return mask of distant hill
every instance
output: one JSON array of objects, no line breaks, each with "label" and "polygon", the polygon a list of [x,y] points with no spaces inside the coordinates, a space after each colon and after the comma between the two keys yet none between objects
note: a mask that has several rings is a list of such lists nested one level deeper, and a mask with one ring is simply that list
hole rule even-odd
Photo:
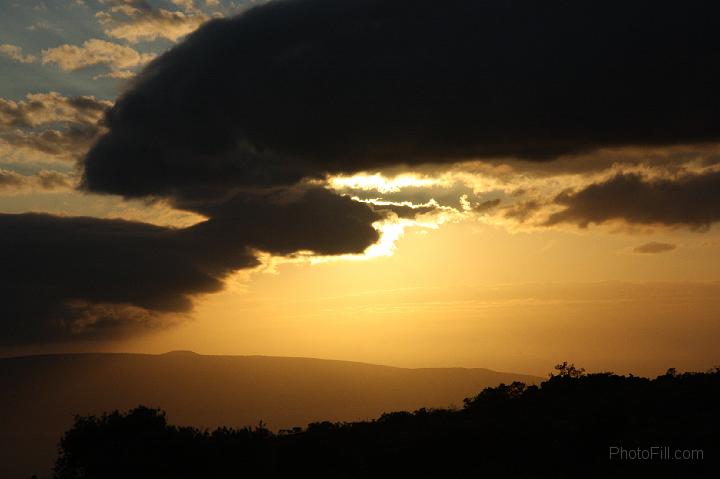
[{"label": "distant hill", "polygon": [[258,424],[261,420],[272,430],[304,426],[313,421],[355,421],[377,417],[384,412],[461,405],[464,398],[473,396],[486,387],[517,381],[534,384],[542,379],[526,375],[496,372],[486,369],[442,368],[407,369],[352,362],[301,358],[249,356],[207,356],[184,351],[158,355],[124,354],[79,354],[32,356],[0,359],[0,477],[7,479],[28,479],[33,472],[41,476],[47,473],[56,454],[56,445],[63,431],[72,426],[74,414],[88,415],[116,409],[127,410],[140,404],[164,409],[173,423],[211,429],[221,425],[238,427]]}]

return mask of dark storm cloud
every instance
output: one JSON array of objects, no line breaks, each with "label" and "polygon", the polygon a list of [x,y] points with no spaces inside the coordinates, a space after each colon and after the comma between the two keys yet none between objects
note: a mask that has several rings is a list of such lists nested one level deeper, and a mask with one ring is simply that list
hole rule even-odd
[{"label": "dark storm cloud", "polygon": [[621,220],[629,223],[672,226],[682,226],[694,229],[703,229],[720,220],[720,172],[715,171],[701,174],[688,174],[676,178],[648,179],[633,173],[620,174],[602,182],[592,184],[576,192],[566,192],[556,197],[554,202],[566,208],[551,215],[546,224],[573,223],[585,228],[591,223],[601,223],[613,220]]},{"label": "dark storm cloud", "polygon": [[[253,248],[281,255],[308,250],[322,255],[360,252],[379,238],[371,224],[388,213],[305,183],[330,173],[487,157],[512,157],[540,160],[607,147],[720,141],[719,7],[716,2],[507,0],[277,0],[230,19],[213,20],[143,69],[109,110],[102,125],[106,130],[82,161],[84,190],[132,197],[167,198],[176,207],[205,215],[209,220],[182,230],[119,221],[30,215],[0,216],[0,258],[2,262],[2,339],[11,342],[124,333],[161,325],[169,313],[188,312],[192,296],[219,290],[227,273],[256,265]],[[580,192],[557,200],[567,206],[565,222],[589,212],[602,219]],[[7,127],[26,129],[37,124],[25,122],[7,101]],[[87,125],[96,125],[94,105],[74,104],[70,111],[89,111]],[[678,216],[674,221],[703,227],[705,220]],[[666,204],[679,200],[660,195]]]},{"label": "dark storm cloud", "polygon": [[677,245],[669,243],[653,242],[649,242],[638,246],[633,249],[633,252],[641,254],[657,254],[671,251],[676,249]]},{"label": "dark storm cloud", "polygon": [[389,165],[490,156],[544,159],[611,146],[677,144],[720,140],[720,65],[715,56],[720,47],[720,6],[714,1],[590,1],[360,0],[278,0],[253,9],[235,18],[213,20],[146,67],[108,114],[109,132],[86,159],[85,187],[91,190],[138,196],[153,194],[180,195],[191,178],[202,184],[291,184],[303,177]]},{"label": "dark storm cloud", "polygon": [[237,196],[219,207],[212,219],[184,229],[174,229],[133,222],[92,218],[66,218],[40,214],[0,215],[0,263],[3,267],[0,282],[2,297],[0,304],[0,343],[10,344],[78,338],[101,338],[141,332],[165,325],[171,313],[185,313],[191,310],[193,296],[222,290],[224,278],[231,272],[259,264],[251,250],[255,248],[277,254],[287,254],[301,250],[324,254],[359,253],[379,238],[371,223],[381,217],[366,205],[319,189],[311,189],[291,194]]},{"label": "dark storm cloud", "polygon": [[193,233],[222,242],[236,243],[242,241],[258,249],[280,255],[285,255],[300,251],[311,251],[317,254],[328,255],[351,253],[360,253],[379,239],[379,234],[371,225],[384,216],[373,210],[370,205],[352,200],[319,187],[306,189],[281,190],[270,193],[240,193],[208,212],[212,219],[191,228]]},{"label": "dark storm cloud", "polygon": [[0,263],[4,266],[0,282],[3,295],[2,304],[1,340],[5,343],[58,339],[80,336],[111,335],[140,326],[127,311],[143,311],[142,317],[152,319],[153,314],[186,312],[191,308],[190,295],[218,291],[221,287],[221,278],[232,269],[253,266],[255,261],[242,245],[232,250],[222,250],[189,240],[184,232],[140,223],[92,218],[67,218],[35,214],[0,215]]}]

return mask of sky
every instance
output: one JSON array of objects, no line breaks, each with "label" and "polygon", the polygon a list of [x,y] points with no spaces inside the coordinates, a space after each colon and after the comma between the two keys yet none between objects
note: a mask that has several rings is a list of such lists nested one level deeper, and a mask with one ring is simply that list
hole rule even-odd
[{"label": "sky", "polygon": [[162,352],[181,349],[206,354],[249,354],[330,358],[409,367],[479,367],[543,375],[564,360],[592,370],[654,375],[669,369],[703,370],[720,365],[720,231],[720,67],[714,58],[720,43],[717,8],[712,2],[504,2],[377,0],[272,0],[267,2],[100,0],[0,1],[0,318],[0,355],[90,351]]}]

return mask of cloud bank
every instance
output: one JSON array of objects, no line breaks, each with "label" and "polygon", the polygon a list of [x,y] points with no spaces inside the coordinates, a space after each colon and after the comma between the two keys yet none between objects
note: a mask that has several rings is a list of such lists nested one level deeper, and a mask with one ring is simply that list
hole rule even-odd
[{"label": "cloud bank", "polygon": [[3,266],[0,285],[3,294],[0,339],[5,344],[78,338],[103,338],[140,332],[167,324],[168,318],[190,312],[194,296],[220,291],[227,276],[237,270],[255,267],[259,264],[254,251],[259,249],[277,255],[308,251],[323,255],[359,253],[380,238],[371,224],[382,217],[368,206],[334,194],[322,188],[312,188],[301,191],[239,195],[217,207],[212,219],[181,230],[135,222],[92,218],[68,218],[36,214],[0,215],[0,262]]},{"label": "cloud bank", "polygon": [[[401,203],[376,207],[324,189],[327,176],[381,168],[504,158],[542,162],[614,148],[720,143],[720,65],[715,58],[720,46],[720,7],[716,2],[614,1],[518,1],[343,0],[279,0],[252,9],[235,18],[211,20],[143,69],[108,111],[104,123],[107,129],[81,161],[83,190],[132,198],[164,199],[177,208],[204,215],[208,220],[181,230],[118,221],[26,215],[1,217],[0,236],[8,267],[3,278],[13,300],[5,302],[2,317],[16,318],[5,325],[18,341],[120,332],[151,327],[168,315],[188,312],[194,295],[217,291],[229,272],[256,265],[255,250],[284,255],[305,251],[328,255],[361,252],[379,239],[373,224],[390,214],[415,214]],[[656,181],[624,174],[556,197],[557,211],[546,224],[573,223],[581,226],[620,218],[635,222],[703,228],[717,219],[716,177],[701,174]],[[130,18],[133,28],[107,22],[108,34],[134,42],[159,36],[175,39],[185,30],[160,30],[157,14],[142,10],[139,2],[119,2],[110,12]],[[499,197],[459,205],[485,212],[504,208]],[[543,205],[525,199],[525,208],[502,211],[522,217]],[[63,54],[57,62],[74,69],[80,57]],[[133,29],[147,20],[153,28]]]},{"label": "cloud bank", "polygon": [[110,131],[86,158],[86,188],[130,196],[182,194],[188,177],[208,186],[230,179],[238,184],[288,185],[305,178],[405,163],[443,162],[482,157],[516,157],[541,161],[607,147],[696,143],[720,140],[720,98],[717,87],[720,70],[713,53],[720,45],[716,3],[695,0],[678,7],[675,2],[619,2],[449,1],[441,6],[430,0],[299,0],[271,2],[234,18],[211,20],[179,45],[149,65],[118,100],[108,116]]},{"label": "cloud bank", "polygon": [[167,313],[182,313],[191,310],[190,295],[221,290],[221,278],[233,268],[247,267],[255,264],[255,258],[242,247],[230,250],[220,249],[214,244],[202,243],[188,237],[189,233],[140,223],[92,218],[65,218],[46,215],[24,214],[20,215],[0,215],[0,260],[5,268],[0,283],[3,293],[3,320],[0,324],[0,338],[5,344],[84,337],[107,337],[142,330],[162,321]]}]

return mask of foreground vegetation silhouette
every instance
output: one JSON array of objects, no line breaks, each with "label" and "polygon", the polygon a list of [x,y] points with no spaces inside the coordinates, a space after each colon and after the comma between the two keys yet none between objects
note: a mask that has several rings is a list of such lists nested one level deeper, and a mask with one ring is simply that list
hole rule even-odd
[{"label": "foreground vegetation silhouette", "polygon": [[141,406],[124,414],[116,411],[102,416],[76,417],[75,424],[61,439],[54,479],[285,477],[353,478],[376,477],[506,477],[510,478],[559,477],[720,477],[716,466],[720,442],[720,368],[704,373],[677,374],[673,369],[653,380],[610,373],[589,374],[564,362],[538,387],[517,382],[483,390],[478,396],[466,399],[461,409],[421,409],[414,412],[390,412],[372,421],[345,423],[320,422],[274,434],[262,424],[241,429],[221,428],[211,431],[169,425],[163,411]]}]

